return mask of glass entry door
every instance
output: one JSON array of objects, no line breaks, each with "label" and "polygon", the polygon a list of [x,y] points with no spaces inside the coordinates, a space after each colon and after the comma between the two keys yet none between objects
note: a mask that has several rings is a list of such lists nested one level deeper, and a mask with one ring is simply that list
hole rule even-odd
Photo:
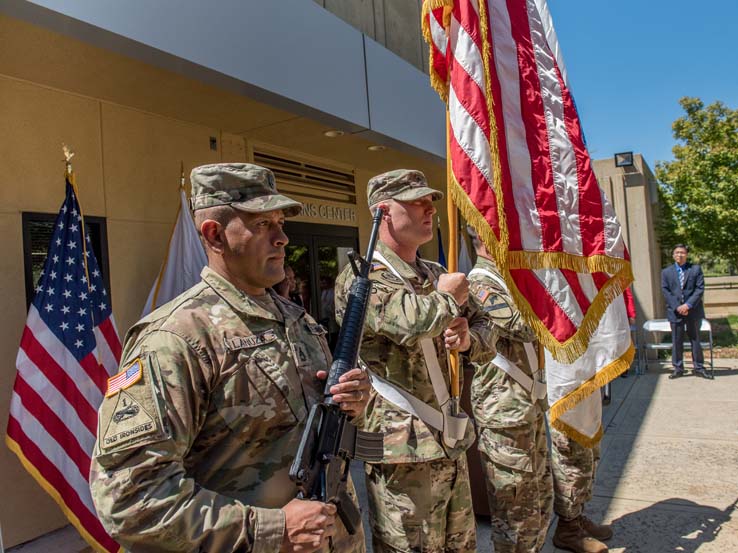
[{"label": "glass entry door", "polygon": [[337,338],[339,328],[334,316],[334,293],[335,279],[348,262],[348,251],[353,250],[358,251],[358,229],[351,227],[285,222],[285,232],[289,238],[289,243],[286,248],[286,262],[295,272],[296,286],[295,300],[302,304],[309,313],[327,329],[329,343],[332,349]]}]

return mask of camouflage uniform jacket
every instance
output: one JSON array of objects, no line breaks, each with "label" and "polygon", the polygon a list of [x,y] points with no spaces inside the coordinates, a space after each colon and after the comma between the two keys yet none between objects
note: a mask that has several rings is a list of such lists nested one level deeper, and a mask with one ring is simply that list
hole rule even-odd
[{"label": "camouflage uniform jacket", "polygon": [[[490,362],[477,365],[472,382],[471,391],[472,408],[477,425],[485,427],[500,428],[507,428],[534,423],[539,415],[547,410],[546,398],[534,403],[529,392],[503,371]],[[535,336],[532,330],[523,320],[507,288],[502,288],[496,281],[482,274],[473,274],[469,277],[470,283],[470,294],[475,296],[492,319],[499,337],[496,344],[497,350],[526,374],[532,376],[532,370],[523,344],[534,340]],[[480,256],[475,267],[486,270],[502,278],[494,265],[488,260]]]},{"label": "camouflage uniform jacket", "polygon": [[[418,259],[421,270],[427,275],[422,277],[387,246],[380,241],[377,245],[378,250],[405,280],[411,283],[416,293],[412,294],[406,289],[404,282],[383,265],[374,263],[370,275],[373,286],[367,313],[360,355],[369,368],[380,376],[435,408],[439,408],[425,363],[420,342],[423,338],[432,338],[445,381],[448,387],[447,354],[443,340],[443,333],[453,318],[465,315],[469,321],[472,348],[459,357],[484,362],[494,357],[494,334],[490,320],[471,297],[468,306],[460,307],[451,294],[435,290],[434,281],[446,270],[438,264]],[[473,425],[468,425],[465,437],[452,450],[442,444],[441,433],[428,426],[424,422],[389,402],[373,391],[366,413],[365,430],[384,433],[384,463],[410,463],[457,457],[474,442]],[[352,268],[346,267],[336,280],[336,305],[337,319],[341,320],[353,278]]]},{"label": "camouflage uniform jacket", "polygon": [[[317,370],[328,368],[330,356],[322,328],[299,307],[271,292],[272,306],[252,299],[208,267],[203,270],[201,282],[134,325],[127,335],[121,366],[141,369],[141,379],[104,399],[99,412],[98,435],[90,478],[93,500],[102,523],[116,541],[135,551],[277,552],[281,546],[285,523],[282,507],[296,496],[296,488],[287,475],[311,404],[322,398],[322,384],[314,377]],[[363,551],[363,533],[333,543],[339,551]]]}]

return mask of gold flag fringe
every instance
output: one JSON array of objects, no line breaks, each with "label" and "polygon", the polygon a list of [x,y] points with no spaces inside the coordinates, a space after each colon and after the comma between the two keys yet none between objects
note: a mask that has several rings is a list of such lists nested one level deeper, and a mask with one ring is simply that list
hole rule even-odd
[{"label": "gold flag fringe", "polygon": [[594,436],[590,437],[583,434],[578,431],[573,427],[569,425],[560,419],[553,421],[549,421],[549,424],[582,446],[588,448],[592,448],[599,443],[603,435],[603,429],[601,424]]},{"label": "gold flag fringe", "polygon": [[635,349],[632,343],[620,357],[604,367],[589,379],[581,384],[578,388],[574,390],[555,402],[549,409],[549,415],[552,420],[556,420],[564,413],[572,408],[582,400],[615,378],[628,369],[634,358]]},{"label": "gold flag fringe", "polygon": [[443,26],[447,33],[450,26],[450,19],[454,4],[454,0],[425,0],[422,7],[421,24],[422,35],[429,47],[429,70],[431,86],[439,95],[446,104],[448,100],[448,80],[443,79],[434,69],[433,56],[434,43],[432,38],[432,34],[428,20],[431,11],[443,7],[444,9],[443,22]]},{"label": "gold flag fringe", "polygon": [[[57,504],[71,524],[72,524],[82,537],[92,548],[96,553],[108,553],[108,550],[101,545],[89,532],[73,511],[69,508],[56,488],[50,484],[35,466],[26,457],[22,450],[21,446],[14,440],[10,436],[6,435],[5,440],[6,445],[18,458],[24,468],[41,487]],[[123,553],[123,549],[119,548],[118,553]]]},{"label": "gold flag fringe", "polygon": [[[499,269],[508,285],[516,305],[526,321],[534,330],[538,339],[557,361],[564,363],[572,363],[586,351],[591,337],[596,330],[609,304],[625,290],[633,279],[630,263],[626,260],[596,256],[590,259],[561,252],[507,252],[507,245],[499,240],[484,217],[476,207],[461,186],[452,178],[449,184],[449,192],[466,221],[472,225],[493,256]],[[525,296],[520,292],[510,274],[510,269],[536,269],[539,268],[563,268],[581,272],[604,272],[613,274],[592,302],[575,334],[563,342],[559,342],[536,314]],[[508,237],[501,233],[501,238]]]}]

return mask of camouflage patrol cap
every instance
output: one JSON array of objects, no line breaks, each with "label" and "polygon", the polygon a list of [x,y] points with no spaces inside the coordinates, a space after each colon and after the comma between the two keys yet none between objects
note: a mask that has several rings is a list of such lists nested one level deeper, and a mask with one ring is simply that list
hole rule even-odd
[{"label": "camouflage patrol cap", "polygon": [[302,211],[302,204],[277,192],[274,174],[270,170],[257,165],[245,163],[223,163],[199,166],[193,169],[190,178],[192,188],[191,205],[193,211],[204,208],[222,205],[230,205],[234,208],[249,213],[256,213],[283,210],[286,217],[296,216]]},{"label": "camouflage patrol cap", "polygon": [[371,178],[367,186],[368,206],[372,207],[382,201],[393,199],[400,201],[412,201],[431,194],[433,200],[439,200],[445,197],[443,193],[430,187],[424,174],[418,170],[398,169],[381,174]]}]

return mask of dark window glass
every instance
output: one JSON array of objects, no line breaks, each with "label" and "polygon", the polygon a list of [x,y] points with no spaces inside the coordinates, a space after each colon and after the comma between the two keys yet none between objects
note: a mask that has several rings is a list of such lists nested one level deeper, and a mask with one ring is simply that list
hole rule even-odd
[{"label": "dark window glass", "polygon": [[[35,289],[45,262],[57,214],[26,212],[22,212],[22,219],[26,301],[28,307],[33,300]],[[106,221],[104,217],[84,216],[86,232],[92,242],[92,248],[98,263],[108,295],[112,301],[109,277],[109,268]]]}]

